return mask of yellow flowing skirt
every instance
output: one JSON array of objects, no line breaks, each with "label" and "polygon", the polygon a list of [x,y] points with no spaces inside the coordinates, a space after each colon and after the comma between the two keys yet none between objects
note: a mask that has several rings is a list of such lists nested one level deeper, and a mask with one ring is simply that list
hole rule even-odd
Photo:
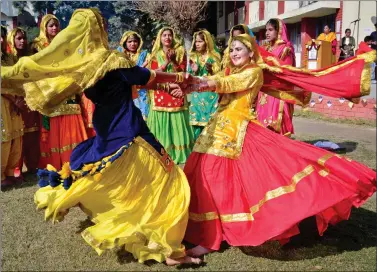
[{"label": "yellow flowing skirt", "polygon": [[94,224],[83,231],[82,235],[86,242],[90,245],[100,254],[106,249],[122,246],[141,262],[152,259],[162,263],[167,257],[178,258],[185,256],[185,248],[181,243],[184,236],[188,220],[188,209],[190,198],[190,191],[186,177],[182,170],[174,165],[169,172],[163,165],[158,153],[144,140],[138,137],[134,143],[105,171],[99,181],[95,181],[93,177],[88,175],[75,181],[67,191],[60,185],[54,188],[49,186],[39,189],[35,194],[34,199],[38,209],[46,208],[45,213],[45,219],[51,219],[55,222],[62,220],[71,207],[78,206],[89,216]]}]

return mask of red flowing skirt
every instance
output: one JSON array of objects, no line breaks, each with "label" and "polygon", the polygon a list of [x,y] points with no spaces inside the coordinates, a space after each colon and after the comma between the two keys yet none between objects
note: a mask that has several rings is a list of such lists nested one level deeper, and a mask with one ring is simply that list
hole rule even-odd
[{"label": "red flowing skirt", "polygon": [[222,240],[233,246],[257,246],[269,240],[278,240],[282,243],[287,242],[290,237],[299,233],[298,222],[315,215],[320,236],[327,228],[328,224],[334,224],[349,217],[352,206],[358,207],[376,191],[376,172],[357,162],[305,143],[293,140],[273,132],[252,121],[248,126],[240,159],[235,160],[213,155],[193,152],[188,159],[184,169],[191,189],[190,216],[185,238],[188,242],[218,251]]}]

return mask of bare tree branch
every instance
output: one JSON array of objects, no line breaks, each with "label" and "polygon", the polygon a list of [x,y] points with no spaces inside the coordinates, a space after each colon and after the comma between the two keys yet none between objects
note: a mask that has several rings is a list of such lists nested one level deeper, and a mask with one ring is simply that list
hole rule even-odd
[{"label": "bare tree branch", "polygon": [[205,13],[208,1],[135,1],[134,4],[136,9],[145,13],[149,14],[150,18],[154,20],[163,21],[172,27],[180,31],[184,35],[192,35],[195,28],[197,24],[205,19],[206,15]]}]

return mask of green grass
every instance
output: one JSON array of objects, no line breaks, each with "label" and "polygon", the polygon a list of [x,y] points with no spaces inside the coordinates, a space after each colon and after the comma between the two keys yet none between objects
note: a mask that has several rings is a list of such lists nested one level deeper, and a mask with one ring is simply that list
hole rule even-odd
[{"label": "green grass", "polygon": [[[33,194],[37,189],[35,178],[27,177],[28,182],[17,188],[4,192],[1,197],[2,223],[2,271],[113,271],[117,270],[130,271],[192,270],[217,271],[253,270],[262,271],[376,271],[376,242],[377,238],[376,217],[376,198],[372,198],[361,208],[353,210],[350,220],[342,222],[335,226],[329,228],[322,238],[316,234],[314,222],[310,219],[304,221],[301,226],[302,234],[294,237],[290,243],[283,247],[274,242],[269,242],[261,246],[255,247],[231,248],[224,245],[221,251],[205,256],[205,264],[198,266],[170,267],[154,262],[139,264],[127,253],[118,249],[105,252],[102,256],[98,256],[94,250],[84,242],[79,233],[89,224],[84,214],[78,209],[71,209],[70,214],[66,216],[64,221],[54,225],[43,220],[43,211],[37,211],[33,202]],[[376,154],[363,143],[353,146],[346,146],[351,150],[346,155],[375,168],[376,163]],[[317,138],[309,136],[297,137],[301,140],[315,142]],[[331,141],[337,142],[338,138],[330,137]]]},{"label": "green grass", "polygon": [[294,114],[294,116],[306,118],[315,120],[319,120],[333,123],[337,123],[354,125],[358,125],[372,127],[376,127],[377,125],[376,120],[372,120],[357,118],[332,118],[320,113],[307,110],[295,109]]}]

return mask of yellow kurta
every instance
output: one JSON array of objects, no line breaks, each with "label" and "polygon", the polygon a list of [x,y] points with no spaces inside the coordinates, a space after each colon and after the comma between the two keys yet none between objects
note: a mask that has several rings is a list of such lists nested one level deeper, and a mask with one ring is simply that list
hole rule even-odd
[{"label": "yellow kurta", "polygon": [[254,111],[255,101],[259,91],[263,84],[263,73],[261,68],[253,65],[247,65],[241,68],[233,70],[229,76],[225,76],[221,73],[214,76],[209,77],[210,81],[212,79],[216,81],[216,92],[223,94],[219,107],[215,115],[211,118],[196,142],[193,151],[201,153],[211,154],[235,159],[239,157],[241,153],[247,126],[250,120],[255,120],[256,116]]},{"label": "yellow kurta", "polygon": [[[1,98],[1,122],[2,138],[2,142],[7,142],[22,136],[23,134],[24,125],[22,119],[21,114],[17,114],[13,109],[10,101],[3,96]],[[14,59],[11,55],[6,55],[1,61],[1,66],[10,66],[14,64]],[[8,90],[2,89],[1,93],[14,96]]]},{"label": "yellow kurta", "polygon": [[[14,176],[14,169],[17,167],[21,157],[21,138],[24,133],[24,125],[21,114],[17,114],[10,100],[9,100],[2,95],[1,98],[1,127],[2,139],[1,162],[1,180],[3,180],[8,176]],[[14,61],[12,57],[7,54],[1,61],[2,66],[8,66],[13,65]],[[2,94],[7,94],[3,88],[2,90]]]},{"label": "yellow kurta", "polygon": [[19,137],[23,136],[24,132],[24,126],[21,115],[16,113],[16,112],[13,108],[12,103],[6,98],[2,96],[1,99],[1,120],[2,138],[2,142],[8,142]]}]

